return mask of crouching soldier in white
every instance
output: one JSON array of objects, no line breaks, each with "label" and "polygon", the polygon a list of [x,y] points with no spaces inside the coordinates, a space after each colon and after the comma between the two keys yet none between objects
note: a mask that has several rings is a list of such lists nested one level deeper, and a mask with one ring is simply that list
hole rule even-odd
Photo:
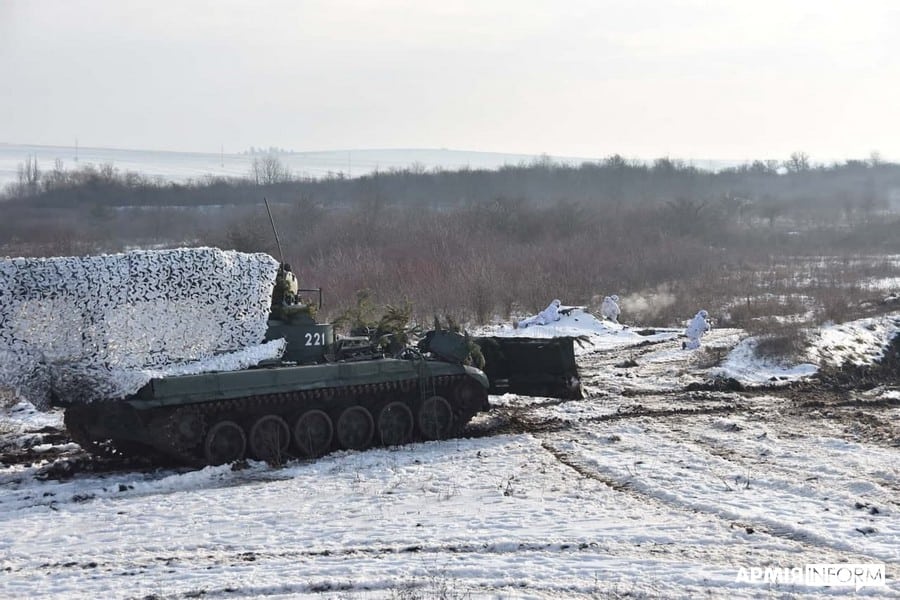
[{"label": "crouching soldier in white", "polygon": [[620,310],[618,303],[619,298],[616,294],[612,296],[606,296],[603,301],[601,307],[601,316],[615,323],[618,323],[618,317],[620,314]]},{"label": "crouching soldier in white", "polygon": [[547,308],[536,315],[519,321],[516,325],[517,328],[524,328],[533,325],[543,325],[560,320],[559,309],[561,303],[559,299],[554,299]]},{"label": "crouching soldier in white", "polygon": [[710,330],[710,325],[707,320],[708,314],[706,310],[700,310],[691,321],[686,329],[685,334],[689,341],[682,343],[682,349],[695,349],[700,347],[700,339],[704,334]]}]

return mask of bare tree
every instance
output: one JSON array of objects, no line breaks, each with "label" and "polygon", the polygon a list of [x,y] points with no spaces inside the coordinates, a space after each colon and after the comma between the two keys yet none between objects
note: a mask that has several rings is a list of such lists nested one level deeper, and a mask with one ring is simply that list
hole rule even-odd
[{"label": "bare tree", "polygon": [[809,155],[804,152],[794,152],[787,161],[782,164],[789,173],[802,173],[810,170],[810,166]]},{"label": "bare tree", "polygon": [[257,185],[268,185],[292,181],[292,175],[289,169],[282,163],[278,157],[273,154],[267,154],[266,156],[254,158],[251,169],[251,175]]},{"label": "bare tree", "polygon": [[106,183],[111,183],[115,182],[118,176],[118,170],[112,162],[107,162],[100,165],[98,171],[98,175],[101,180]]},{"label": "bare tree", "polygon": [[67,182],[67,176],[62,159],[56,158],[54,164],[54,168],[44,176],[43,184],[45,189],[49,190],[62,188]]},{"label": "bare tree", "polygon": [[35,155],[30,155],[26,157],[25,163],[18,164],[17,173],[19,191],[25,195],[33,195],[37,193],[41,176],[41,172]]},{"label": "bare tree", "polygon": [[678,197],[674,200],[666,203],[666,218],[664,222],[667,229],[681,235],[690,235],[699,233],[709,226],[709,218],[704,212],[708,203],[682,197]]}]

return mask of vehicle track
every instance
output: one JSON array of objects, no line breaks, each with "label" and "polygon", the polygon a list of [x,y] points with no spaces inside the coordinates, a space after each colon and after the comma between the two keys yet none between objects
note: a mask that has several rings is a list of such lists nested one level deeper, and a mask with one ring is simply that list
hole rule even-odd
[{"label": "vehicle track", "polygon": [[[68,571],[85,571],[116,576],[123,578],[174,575],[180,570],[200,571],[225,568],[236,569],[258,565],[284,564],[286,569],[296,569],[298,565],[320,564],[326,561],[345,562],[354,559],[368,563],[379,560],[391,565],[401,560],[436,561],[451,556],[459,557],[468,564],[481,558],[491,561],[506,560],[515,562],[539,560],[541,556],[566,554],[577,560],[581,557],[613,557],[617,560],[654,560],[711,564],[722,562],[721,550],[701,544],[670,542],[656,544],[647,540],[623,541],[619,539],[604,539],[600,541],[574,539],[549,542],[494,542],[387,545],[379,544],[325,548],[278,550],[245,550],[215,546],[203,546],[162,554],[118,554],[112,557],[102,555],[76,559],[47,561],[37,564],[17,563],[14,558],[6,562],[3,572],[12,575],[34,574],[39,577],[64,577]],[[781,560],[786,563],[797,559],[796,553],[789,548],[778,548],[741,545],[740,557],[749,560]],[[298,585],[301,592],[328,591],[320,588],[333,578]],[[463,585],[478,587],[491,585],[476,578],[462,578]],[[808,558],[824,559],[828,553],[815,549]],[[357,587],[347,578],[348,590]],[[545,589],[532,583],[528,589]],[[734,528],[747,528],[743,524],[735,523]]]},{"label": "vehicle track", "polygon": [[541,446],[560,463],[568,467],[583,477],[602,483],[614,491],[628,495],[641,502],[717,519],[731,527],[740,528],[750,534],[756,533],[797,543],[808,549],[816,551],[829,551],[839,553],[845,560],[876,561],[883,561],[885,557],[878,557],[860,553],[848,545],[834,542],[811,533],[765,521],[749,522],[725,511],[710,510],[697,505],[687,505],[665,495],[656,495],[651,493],[641,485],[628,481],[621,481],[585,464],[566,452],[558,449],[546,440],[542,440]]}]

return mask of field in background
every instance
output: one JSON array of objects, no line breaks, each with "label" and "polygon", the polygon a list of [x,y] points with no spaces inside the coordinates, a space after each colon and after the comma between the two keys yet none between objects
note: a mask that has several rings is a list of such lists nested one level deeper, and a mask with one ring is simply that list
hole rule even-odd
[{"label": "field in background", "polygon": [[[59,160],[65,168],[72,169],[90,164],[99,169],[106,164],[122,172],[134,172],[169,183],[184,183],[222,177],[245,177],[251,173],[254,159],[264,156],[267,152],[215,152],[197,153],[81,147],[18,145],[0,143],[0,190],[18,181],[18,172],[27,157],[34,157],[42,169],[50,171]],[[483,169],[495,169],[503,166],[531,162],[541,157],[535,155],[438,149],[375,149],[371,150],[342,150],[307,152],[278,152],[279,159],[297,178],[317,178],[340,174],[349,178],[370,174],[377,171],[388,171],[407,168],[414,164],[428,170],[436,169],[454,170],[462,168]],[[699,161],[698,166],[716,168],[733,164],[725,161]],[[588,158],[554,157],[554,159],[579,164]]]}]

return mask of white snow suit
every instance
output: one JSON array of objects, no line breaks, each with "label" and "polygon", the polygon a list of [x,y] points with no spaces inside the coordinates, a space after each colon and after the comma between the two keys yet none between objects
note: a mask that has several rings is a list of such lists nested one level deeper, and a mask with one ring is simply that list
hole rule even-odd
[{"label": "white snow suit", "polygon": [[611,296],[606,296],[603,301],[601,307],[601,316],[613,322],[617,323],[620,312],[620,309],[617,303],[618,301],[618,296],[615,295]]},{"label": "white snow suit", "polygon": [[700,310],[691,321],[685,331],[688,341],[683,344],[683,349],[695,349],[700,347],[700,339],[704,334],[710,330],[710,325],[707,320],[708,314],[706,310]]},{"label": "white snow suit", "polygon": [[524,328],[533,325],[543,325],[560,320],[559,309],[561,303],[559,299],[554,299],[547,308],[536,315],[519,321],[518,326],[520,328]]}]

